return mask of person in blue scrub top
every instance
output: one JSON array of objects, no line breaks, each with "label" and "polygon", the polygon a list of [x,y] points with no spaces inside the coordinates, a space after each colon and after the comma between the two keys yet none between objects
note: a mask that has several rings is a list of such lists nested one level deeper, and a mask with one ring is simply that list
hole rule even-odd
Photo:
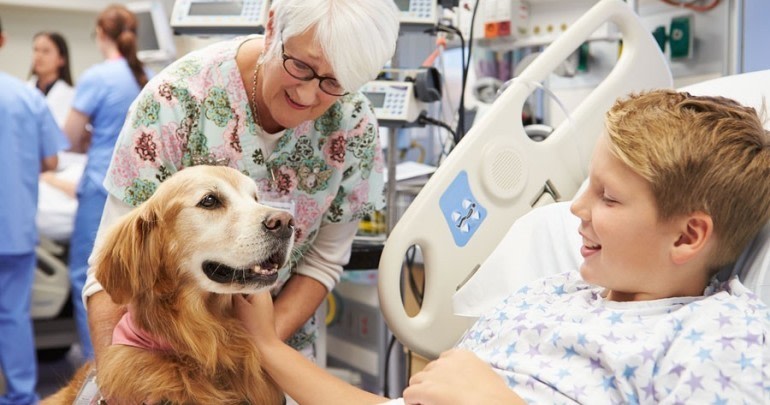
[{"label": "person in blue scrub top", "polygon": [[[16,405],[35,404],[39,399],[35,392],[37,372],[34,337],[30,309],[31,297],[36,261],[35,248],[38,236],[35,219],[38,197],[38,181],[41,171],[55,169],[58,163],[57,152],[69,146],[67,140],[61,132],[41,93],[20,80],[0,71],[0,159],[0,189],[2,193],[0,200],[0,367],[5,380],[5,392],[0,398],[0,405],[12,404]],[[5,41],[0,23],[0,49]]]},{"label": "person in blue scrub top", "polygon": [[87,164],[77,192],[78,204],[70,246],[69,264],[73,306],[83,355],[88,359],[93,359],[93,350],[90,338],[87,318],[81,295],[88,267],[87,261],[92,249],[106,199],[107,192],[102,184],[110,161],[115,143],[130,106],[148,80],[148,73],[137,57],[137,17],[123,5],[110,5],[98,15],[94,40],[106,60],[89,68],[79,77],[72,106],[64,127],[75,152],[87,153]]}]

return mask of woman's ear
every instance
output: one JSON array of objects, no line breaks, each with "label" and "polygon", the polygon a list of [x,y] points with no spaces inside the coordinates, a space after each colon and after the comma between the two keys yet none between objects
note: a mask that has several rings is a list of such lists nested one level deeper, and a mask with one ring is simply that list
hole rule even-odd
[{"label": "woman's ear", "polygon": [[268,13],[268,18],[265,25],[265,45],[264,52],[271,48],[269,47],[274,39],[275,32],[274,31],[274,12],[271,8]]},{"label": "woman's ear", "polygon": [[713,233],[713,220],[710,215],[703,212],[698,211],[681,220],[681,228],[679,232],[679,237],[675,242],[672,249],[672,259],[675,264],[681,265],[697,257],[701,257],[704,252],[708,250]]}]

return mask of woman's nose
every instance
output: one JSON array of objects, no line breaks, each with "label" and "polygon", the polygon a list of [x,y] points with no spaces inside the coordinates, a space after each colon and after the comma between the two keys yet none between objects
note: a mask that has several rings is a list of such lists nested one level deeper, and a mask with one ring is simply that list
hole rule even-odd
[{"label": "woman's nose", "polygon": [[306,106],[314,105],[319,92],[321,91],[319,87],[319,83],[317,79],[313,79],[308,81],[301,81],[299,85],[296,88],[297,99],[295,100],[296,102]]}]

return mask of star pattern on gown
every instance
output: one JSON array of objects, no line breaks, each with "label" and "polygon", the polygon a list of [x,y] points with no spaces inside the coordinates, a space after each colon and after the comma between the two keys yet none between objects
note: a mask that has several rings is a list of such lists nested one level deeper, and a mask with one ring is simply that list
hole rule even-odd
[{"label": "star pattern on gown", "polygon": [[767,336],[770,330],[770,316],[767,307],[735,280],[729,280],[714,288],[712,295],[632,303],[611,302],[602,297],[602,289],[583,282],[577,272],[537,280],[508,297],[490,316],[480,318],[458,346],[471,350],[490,364],[521,397],[535,403],[594,403],[631,404],[664,402],[718,404],[741,403],[770,403],[770,365],[764,364],[762,357],[770,358]]}]

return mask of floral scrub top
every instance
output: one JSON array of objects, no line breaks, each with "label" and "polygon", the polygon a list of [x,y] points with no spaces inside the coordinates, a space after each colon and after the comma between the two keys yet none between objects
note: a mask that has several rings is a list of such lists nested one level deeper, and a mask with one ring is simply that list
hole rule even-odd
[{"label": "floral scrub top", "polygon": [[[262,129],[255,124],[235,58],[239,45],[251,38],[235,38],[191,53],[176,61],[151,80],[134,102],[118,139],[104,185],[111,194],[130,205],[137,206],[147,199],[166,178],[185,167],[200,164],[219,164],[236,168],[256,181],[262,200],[293,207],[295,215],[295,244],[289,264],[279,273],[279,285],[283,285],[311,245],[322,224],[352,222],[384,206],[383,162],[376,119],[368,99],[358,91],[342,97],[320,117],[284,131],[271,153],[267,148]],[[313,319],[293,339],[294,347],[301,348],[314,341]]]}]

